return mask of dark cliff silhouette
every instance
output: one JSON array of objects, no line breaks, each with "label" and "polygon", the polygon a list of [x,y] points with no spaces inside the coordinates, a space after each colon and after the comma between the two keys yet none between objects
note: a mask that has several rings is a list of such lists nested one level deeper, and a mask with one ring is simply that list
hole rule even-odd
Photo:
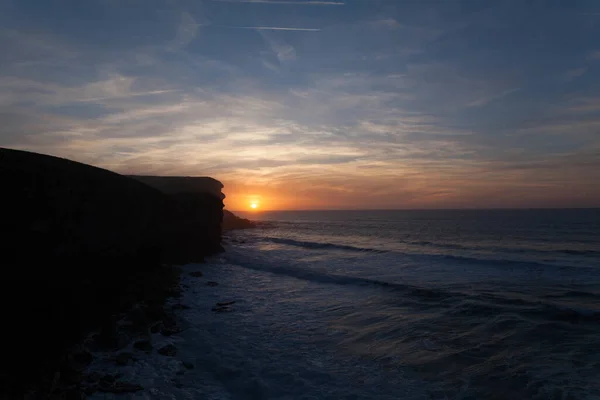
[{"label": "dark cliff silhouette", "polygon": [[[28,152],[0,148],[0,176],[2,187],[3,220],[0,229],[3,240],[0,310],[3,318],[4,350],[0,362],[0,395],[21,396],[26,387],[36,384],[61,363],[69,348],[93,328],[98,328],[115,314],[152,292],[160,291],[160,277],[164,275],[163,264],[203,261],[204,256],[221,251],[221,228],[223,201],[220,182],[211,179],[210,191],[181,189],[166,190],[102,169],[60,158]],[[177,189],[178,184],[173,180],[168,184]]]},{"label": "dark cliff silhouette", "polygon": [[238,229],[247,229],[256,227],[256,223],[247,219],[239,217],[227,210],[223,210],[223,218],[222,227],[223,231],[226,231]]}]

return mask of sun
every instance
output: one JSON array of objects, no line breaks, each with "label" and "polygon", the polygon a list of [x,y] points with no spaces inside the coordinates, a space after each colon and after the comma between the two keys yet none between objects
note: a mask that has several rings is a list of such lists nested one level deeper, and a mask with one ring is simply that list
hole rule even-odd
[{"label": "sun", "polygon": [[257,209],[259,205],[257,204],[259,203],[251,203],[250,206],[252,209]]}]

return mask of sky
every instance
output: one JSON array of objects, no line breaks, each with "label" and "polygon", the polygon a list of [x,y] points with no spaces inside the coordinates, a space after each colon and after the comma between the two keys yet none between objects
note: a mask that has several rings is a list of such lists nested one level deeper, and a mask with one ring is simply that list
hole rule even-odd
[{"label": "sky", "polygon": [[332,209],[600,207],[600,3],[596,0],[468,0],[85,0],[0,0],[0,146],[39,152],[64,157],[127,174],[211,176],[225,183],[226,208],[242,210],[257,202],[260,209]]}]

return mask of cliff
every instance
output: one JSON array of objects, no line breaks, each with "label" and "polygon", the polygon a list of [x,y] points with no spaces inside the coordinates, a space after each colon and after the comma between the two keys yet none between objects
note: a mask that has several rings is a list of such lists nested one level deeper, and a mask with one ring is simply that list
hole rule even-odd
[{"label": "cliff", "polygon": [[223,210],[223,215],[222,230],[226,231],[238,229],[247,229],[256,227],[256,223],[247,219],[239,217],[227,210]]},{"label": "cliff", "polygon": [[[0,148],[0,176],[2,187],[3,220],[0,229],[3,238],[0,310],[3,317],[3,334],[7,348],[0,362],[0,385],[5,391],[12,387],[16,391],[45,373],[82,335],[134,301],[140,282],[150,276],[160,276],[162,263],[180,263],[202,260],[204,256],[221,251],[221,225],[223,202],[220,182],[209,178],[189,178],[181,179],[138,177],[134,179],[95,167],[51,156]],[[202,184],[189,186],[194,182]]]},{"label": "cliff", "polygon": [[223,202],[224,196],[221,191],[223,185],[215,179],[204,177],[168,177],[146,176],[130,176],[135,180],[154,188],[162,193],[170,204],[163,216],[162,225],[164,229],[165,253],[166,257],[173,262],[182,263],[193,261],[202,261],[204,255],[222,251],[221,242],[221,225],[223,218]]}]

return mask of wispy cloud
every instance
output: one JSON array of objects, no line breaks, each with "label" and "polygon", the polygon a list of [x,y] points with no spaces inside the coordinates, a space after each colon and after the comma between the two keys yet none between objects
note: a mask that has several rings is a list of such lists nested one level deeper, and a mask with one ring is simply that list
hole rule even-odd
[{"label": "wispy cloud", "polygon": [[344,5],[347,3],[336,1],[319,1],[313,0],[301,1],[269,0],[210,0],[214,2],[239,3],[247,3],[270,4],[277,4],[300,5],[322,5],[337,6]]},{"label": "wispy cloud", "polygon": [[512,88],[502,92],[492,95],[480,98],[467,104],[468,107],[478,107],[483,106],[500,99],[510,95],[522,89],[519,88]]},{"label": "wispy cloud", "polygon": [[[31,11],[10,6],[0,17],[6,27],[0,30],[0,74],[0,144],[67,157],[125,173],[211,175],[225,182],[228,208],[249,194],[258,193],[275,208],[348,207],[427,207],[535,205],[575,205],[600,201],[600,113],[597,59],[600,49],[590,38],[600,36],[600,25],[581,26],[581,16],[549,7],[551,15],[564,15],[560,24],[551,26],[545,10],[527,26],[514,21],[514,15],[530,15],[528,2],[497,2],[479,12],[456,2],[309,0],[195,0],[160,1],[162,7],[139,7],[141,2],[111,0],[102,17],[83,26],[74,22],[87,19],[89,10],[76,9],[31,17]],[[134,27],[124,23],[130,16],[139,16]],[[568,196],[578,196],[580,203],[568,203]]]},{"label": "wispy cloud", "polygon": [[597,51],[593,51],[588,54],[588,59],[595,60],[600,60],[600,50],[595,50]]},{"label": "wispy cloud", "polygon": [[179,25],[177,29],[176,37],[168,46],[168,50],[178,50],[183,48],[189,44],[196,37],[198,29],[200,25],[196,21],[190,13],[186,12],[182,12],[181,16],[181,20]]},{"label": "wispy cloud", "polygon": [[288,27],[266,26],[236,26],[216,25],[212,25],[219,28],[236,29],[258,30],[256,31],[264,30],[269,31],[267,30],[280,31],[303,31],[316,32],[322,30],[319,28],[304,28]]},{"label": "wispy cloud", "polygon": [[565,79],[568,83],[569,82],[581,76],[587,72],[588,68],[586,67],[579,67],[581,68],[577,68],[571,69],[565,72]]}]

